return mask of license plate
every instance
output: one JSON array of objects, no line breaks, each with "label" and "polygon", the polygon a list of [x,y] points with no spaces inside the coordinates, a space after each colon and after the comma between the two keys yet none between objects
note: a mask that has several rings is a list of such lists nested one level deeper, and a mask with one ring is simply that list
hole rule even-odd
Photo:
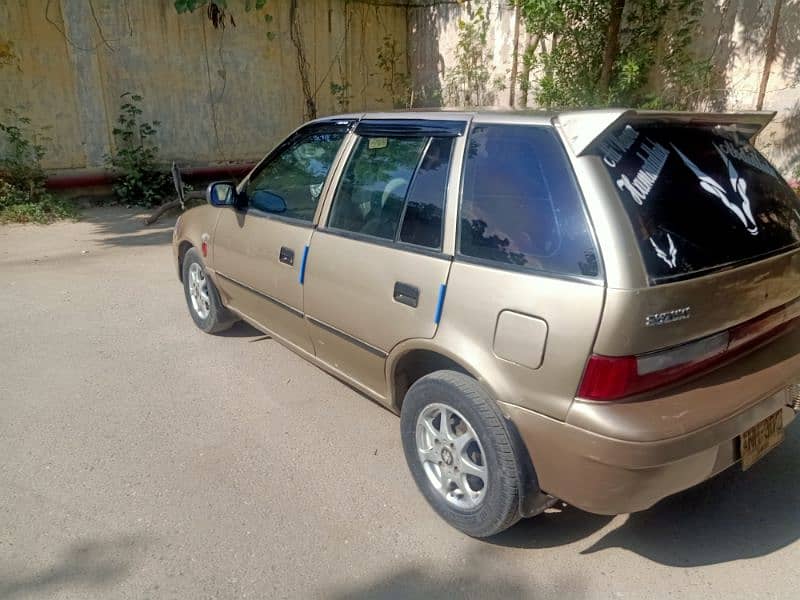
[{"label": "license plate", "polygon": [[784,438],[784,434],[782,418],[782,411],[778,411],[743,433],[740,437],[740,448],[742,469],[747,470],[754,464],[782,442]]}]

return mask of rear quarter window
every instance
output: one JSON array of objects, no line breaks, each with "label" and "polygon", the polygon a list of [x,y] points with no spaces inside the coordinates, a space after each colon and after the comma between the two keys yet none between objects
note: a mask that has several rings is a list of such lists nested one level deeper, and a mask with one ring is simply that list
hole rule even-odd
[{"label": "rear quarter window", "polygon": [[595,150],[613,181],[635,233],[646,269],[652,284],[677,280],[760,259],[800,246],[800,206],[794,193],[773,166],[740,134],[726,128],[634,123],[619,126],[604,137]]},{"label": "rear quarter window", "polygon": [[459,255],[492,263],[556,275],[594,277],[599,274],[597,254],[580,194],[565,153],[560,141],[551,127],[523,125],[476,124],[470,132],[464,170],[462,198],[459,219]]}]

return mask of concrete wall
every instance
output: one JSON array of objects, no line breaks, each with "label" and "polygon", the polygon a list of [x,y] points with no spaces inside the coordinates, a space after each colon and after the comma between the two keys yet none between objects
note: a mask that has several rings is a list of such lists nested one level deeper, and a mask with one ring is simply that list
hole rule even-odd
[{"label": "concrete wall", "polygon": [[[703,21],[704,30],[709,34],[696,45],[703,56],[712,56],[719,71],[724,74],[725,89],[720,91],[722,108],[729,110],[753,110],[756,106],[756,99],[765,62],[765,45],[776,0],[706,0]],[[776,118],[759,137],[758,145],[785,174],[792,175],[800,166],[800,0],[784,0],[776,39],[777,54],[772,66],[763,106],[764,110],[778,111]]]},{"label": "concrete wall", "polygon": [[[452,4],[414,8],[410,12],[409,30],[414,41],[410,48],[416,98],[422,103],[433,104],[444,94],[446,73],[455,63],[454,51],[458,40],[458,20],[467,19],[470,7],[484,4],[490,16],[487,49],[487,57],[494,74],[506,83],[506,89],[495,91],[492,103],[496,106],[510,106],[510,80],[515,24],[514,9],[502,0],[473,1],[465,4]],[[765,60],[764,49],[775,0],[705,0],[702,26],[705,34],[697,40],[696,49],[700,56],[711,56],[725,83],[718,92],[719,100],[714,106],[697,108],[724,110],[753,110],[756,105],[756,97]],[[776,119],[757,141],[764,152],[788,175],[800,166],[800,0],[784,0],[777,39],[778,53],[772,68],[763,109],[778,111]],[[522,26],[519,46],[521,54],[529,38]],[[515,97],[518,106],[521,93],[517,85]]]},{"label": "concrete wall", "polygon": [[[100,166],[115,144],[112,133],[122,93],[134,92],[143,96],[144,119],[162,121],[157,139],[163,159],[197,163],[256,160],[303,120],[305,103],[298,72],[296,50],[290,39],[289,0],[270,0],[267,7],[274,20],[266,25],[260,13],[242,11],[244,3],[230,2],[238,26],[216,31],[203,13],[177,15],[170,0],[123,2],[116,0],[3,0],[0,4],[0,41],[11,41],[18,60],[0,69],[0,108],[13,107],[29,115],[37,125],[50,127],[46,168],[69,169]],[[303,0],[298,3],[304,45],[310,68],[310,83],[320,116],[342,111],[342,107],[331,94],[330,82],[350,81],[349,109],[391,107],[375,55],[385,35],[393,36],[405,53],[406,10],[398,7],[379,7],[343,0]],[[274,40],[267,39],[266,31],[274,31]]]},{"label": "concrete wall", "polygon": [[[0,108],[19,107],[39,125],[50,127],[46,167],[68,169],[100,166],[115,144],[111,133],[123,92],[130,91],[144,95],[145,119],[162,121],[158,136],[163,158],[189,163],[255,160],[303,119],[304,104],[295,49],[290,40],[289,0],[269,0],[268,7],[275,20],[267,26],[259,13],[242,11],[244,1],[231,3],[238,26],[216,31],[202,13],[177,15],[170,0],[123,2],[116,0],[4,0],[0,2],[0,42],[11,41],[18,58],[10,66],[0,66]],[[349,109],[391,108],[376,54],[387,34],[405,51],[407,37],[415,107],[436,106],[446,103],[445,75],[454,63],[459,18],[466,18],[471,4],[429,3],[403,8],[400,1],[379,7],[354,0],[299,0],[301,27],[311,73],[310,81],[320,116],[345,110],[331,93],[330,82],[349,82]],[[706,0],[703,21],[706,34],[698,41],[697,50],[702,56],[711,56],[726,83],[715,108],[733,110],[753,109],[764,60],[764,45],[775,0]],[[758,141],[764,150],[788,174],[800,163],[800,0],[784,0],[778,40],[778,54],[772,68],[764,109],[779,111],[776,120]],[[491,87],[487,96],[495,106],[509,106],[515,17],[506,0],[473,0],[471,7],[484,4],[490,19],[486,57],[493,79],[503,85]],[[519,47],[524,50],[529,35],[521,28]],[[265,35],[269,29],[276,35],[270,42]],[[522,93],[515,89],[517,105]]]},{"label": "concrete wall", "polygon": [[[452,103],[447,93],[446,74],[454,65],[456,48],[458,41],[458,24],[460,19],[468,20],[470,6],[455,3],[421,5],[409,9],[409,50],[416,106],[435,106]],[[494,106],[508,106],[514,35],[514,10],[504,0],[488,0],[481,2],[471,2],[472,8],[483,4],[489,23],[485,57],[492,80],[498,80],[502,85],[491,85],[486,96]],[[520,39],[526,39],[524,28]]]}]

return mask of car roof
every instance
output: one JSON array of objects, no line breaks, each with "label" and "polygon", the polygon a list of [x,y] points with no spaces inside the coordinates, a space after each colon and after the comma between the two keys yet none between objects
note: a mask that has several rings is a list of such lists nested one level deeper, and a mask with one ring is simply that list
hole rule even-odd
[{"label": "car roof", "polygon": [[483,123],[512,123],[546,125],[557,125],[563,129],[567,141],[575,155],[582,155],[609,129],[622,122],[653,121],[678,124],[719,125],[737,129],[752,139],[773,119],[776,113],[769,111],[744,111],[727,113],[663,111],[617,108],[554,111],[487,107],[475,109],[439,108],[430,109],[364,112],[333,115],[318,119],[313,122],[327,122],[341,120],[383,119],[412,120],[462,120]]}]

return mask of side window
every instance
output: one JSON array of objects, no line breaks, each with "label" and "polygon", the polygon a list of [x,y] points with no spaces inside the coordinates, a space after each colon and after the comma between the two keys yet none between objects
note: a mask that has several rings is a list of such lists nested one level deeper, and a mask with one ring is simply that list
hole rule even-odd
[{"label": "side window", "polygon": [[404,137],[361,137],[357,142],[343,175],[332,206],[328,227],[435,249],[441,247],[443,210],[452,146],[452,138]]},{"label": "side window", "polygon": [[539,126],[503,125],[475,125],[469,136],[459,221],[459,254],[470,257],[552,273],[568,275],[598,276],[597,254],[578,189],[560,142],[551,128]]},{"label": "side window", "polygon": [[420,161],[421,155],[428,142],[427,138],[360,137],[357,142],[343,174],[332,205],[329,227],[391,240],[395,238],[413,175]]},{"label": "side window", "polygon": [[441,248],[442,236],[443,213],[453,142],[453,138],[432,138],[422,161],[414,177],[409,191],[399,239],[403,242],[435,249]]},{"label": "side window", "polygon": [[249,206],[260,211],[284,216],[309,222],[313,219],[326,177],[346,132],[343,126],[340,131],[322,130],[307,132],[299,132],[283,144],[272,158],[252,177],[247,186],[246,191]]}]

